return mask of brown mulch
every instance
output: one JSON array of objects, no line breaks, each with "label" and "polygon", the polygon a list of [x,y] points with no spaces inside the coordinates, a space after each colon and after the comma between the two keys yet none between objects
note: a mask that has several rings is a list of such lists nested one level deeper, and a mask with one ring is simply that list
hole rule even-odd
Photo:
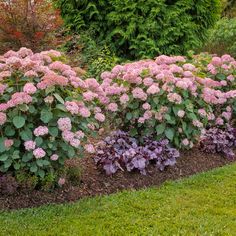
[{"label": "brown mulch", "polygon": [[152,186],[159,186],[169,180],[175,180],[201,172],[203,172],[235,162],[236,158],[234,160],[230,160],[218,155],[207,154],[195,149],[196,150],[186,151],[181,153],[181,156],[174,167],[170,167],[162,172],[158,171],[154,166],[150,166],[145,177],[136,172],[132,173],[123,172],[119,172],[113,176],[107,177],[100,167],[96,167],[92,158],[88,157],[78,160],[78,164],[82,166],[83,171],[81,184],[77,186],[66,185],[63,189],[58,189],[53,192],[48,192],[36,190],[29,192],[18,192],[12,195],[0,195],[0,210],[7,210],[14,209],[35,207],[51,203],[57,203],[74,202],[84,197],[88,197],[98,195],[104,195],[113,193],[127,189],[140,189]]}]

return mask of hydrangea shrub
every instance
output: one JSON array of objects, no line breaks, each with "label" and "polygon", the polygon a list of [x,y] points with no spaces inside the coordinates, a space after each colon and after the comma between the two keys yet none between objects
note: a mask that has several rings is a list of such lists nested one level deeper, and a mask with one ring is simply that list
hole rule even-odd
[{"label": "hydrangea shrub", "polygon": [[227,54],[221,57],[214,57],[210,55],[201,56],[190,60],[181,56],[174,56],[170,57],[162,55],[153,60],[143,60],[136,62],[123,65],[117,65],[109,72],[102,73],[101,77],[103,81],[101,85],[109,99],[109,103],[106,107],[108,112],[113,118],[113,124],[120,128],[130,132],[131,135],[138,138],[142,141],[143,137],[152,136],[157,140],[165,139],[169,139],[171,143],[180,148],[192,148],[194,143],[198,142],[202,131],[205,128],[216,123],[224,125],[232,118],[232,110],[236,95],[235,85],[236,67],[236,60]]},{"label": "hydrangea shrub", "polygon": [[104,122],[105,116],[101,113],[101,109],[95,105],[97,101],[104,102],[104,93],[95,79],[88,79],[84,81],[77,76],[75,71],[68,65],[56,60],[62,54],[52,50],[34,54],[31,50],[22,47],[18,52],[10,51],[0,57],[0,130],[1,134],[0,143],[0,172],[24,170],[42,178],[48,173],[55,172],[59,170],[63,166],[66,159],[78,156],[78,152],[86,149],[90,152],[94,151],[92,144],[86,144],[86,139],[88,135],[94,134],[99,127],[99,123]]}]

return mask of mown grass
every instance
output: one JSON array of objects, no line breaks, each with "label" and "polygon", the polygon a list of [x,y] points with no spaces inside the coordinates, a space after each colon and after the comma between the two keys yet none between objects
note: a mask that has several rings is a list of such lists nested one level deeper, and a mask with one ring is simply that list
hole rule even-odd
[{"label": "mown grass", "polygon": [[169,235],[203,236],[204,235],[236,235],[236,164],[205,173],[177,182],[170,182],[164,185],[160,188],[152,188],[139,191],[129,191],[107,196],[81,200],[77,203],[57,206],[51,205],[33,209],[29,209],[10,212],[2,212],[0,215],[0,235],[44,235],[65,235],[67,236],[78,235]]}]

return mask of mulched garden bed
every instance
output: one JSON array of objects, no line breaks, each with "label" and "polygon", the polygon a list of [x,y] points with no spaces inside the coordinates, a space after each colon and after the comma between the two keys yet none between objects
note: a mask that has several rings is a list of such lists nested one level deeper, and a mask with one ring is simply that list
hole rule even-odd
[{"label": "mulched garden bed", "polygon": [[207,154],[195,149],[196,150],[186,151],[181,153],[181,157],[177,160],[177,164],[173,167],[169,167],[165,171],[161,172],[152,165],[148,170],[146,176],[142,176],[137,172],[131,173],[123,172],[119,172],[113,176],[107,177],[101,168],[95,166],[93,159],[91,157],[87,157],[78,161],[78,164],[82,167],[83,171],[81,184],[78,186],[67,185],[62,189],[58,189],[53,192],[48,192],[35,190],[30,192],[18,192],[12,195],[0,195],[0,209],[4,210],[35,207],[51,203],[57,203],[74,202],[84,197],[88,197],[98,195],[104,195],[113,193],[127,189],[135,190],[152,186],[159,186],[166,181],[180,179],[197,173],[204,172],[219,167],[235,162],[236,158],[233,160],[226,159],[220,155],[215,155]]}]

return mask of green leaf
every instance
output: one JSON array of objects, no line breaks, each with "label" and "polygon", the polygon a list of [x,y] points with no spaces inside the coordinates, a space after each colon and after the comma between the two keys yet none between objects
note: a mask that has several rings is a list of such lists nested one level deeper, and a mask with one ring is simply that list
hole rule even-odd
[{"label": "green leaf", "polygon": [[218,73],[216,76],[217,79],[222,80],[226,80],[226,75],[224,74]]},{"label": "green leaf", "polygon": [[156,131],[157,135],[160,135],[164,133],[166,126],[166,125],[167,124],[163,123],[156,126]]},{"label": "green leaf", "polygon": [[56,99],[62,104],[66,103],[65,102],[64,100],[59,94],[55,93],[53,94]]},{"label": "green leaf", "polygon": [[14,163],[14,165],[13,165],[15,170],[19,170],[21,166],[19,163]]},{"label": "green leaf", "polygon": [[24,112],[28,111],[29,109],[29,107],[25,104],[21,104],[20,106],[19,104],[19,109]]},{"label": "green leaf", "polygon": [[164,116],[167,121],[170,121],[171,120],[171,116],[168,114],[167,114]]},{"label": "green leaf", "polygon": [[154,99],[153,97],[153,101],[157,106],[159,103],[159,99],[160,98],[156,97]]},{"label": "green leaf", "polygon": [[44,167],[45,166],[51,165],[49,164],[51,163],[47,160],[43,160]]},{"label": "green leaf", "polygon": [[69,147],[67,151],[68,151],[68,156],[69,158],[73,158],[75,156],[75,152],[74,148],[70,147]]},{"label": "green leaf", "polygon": [[23,130],[21,133],[20,131],[20,135],[21,139],[25,141],[32,140],[33,136],[31,130],[30,129],[27,129]]},{"label": "green leaf", "polygon": [[36,165],[37,164],[33,164],[30,168],[30,171],[34,173],[37,172],[38,168]]},{"label": "green leaf", "polygon": [[31,114],[35,112],[36,110],[34,106],[32,105],[29,106],[29,111]]},{"label": "green leaf", "polygon": [[64,105],[62,104],[57,104],[56,107],[57,109],[65,112],[67,111]]},{"label": "green leaf", "polygon": [[41,114],[40,119],[45,123],[47,123],[53,119],[53,113],[51,111],[44,109],[41,111]]},{"label": "green leaf", "polygon": [[33,154],[32,153],[28,153],[24,155],[22,159],[22,161],[26,163],[27,162],[31,160],[32,160],[33,156]]},{"label": "green leaf", "polygon": [[22,116],[15,116],[13,119],[13,123],[15,127],[19,129],[20,128],[22,128],[25,124],[25,118]]},{"label": "green leaf", "polygon": [[57,137],[59,132],[58,128],[54,127],[49,127],[49,134],[54,137]]},{"label": "green leaf", "polygon": [[45,171],[40,169],[38,172],[38,175],[42,178],[46,177],[45,176]]},{"label": "green leaf", "polygon": [[8,159],[8,155],[4,154],[0,156],[0,161],[4,162]]},{"label": "green leaf", "polygon": [[7,159],[4,163],[4,168],[7,169],[12,165],[12,160],[11,159]]},{"label": "green leaf", "polygon": [[35,141],[37,145],[37,146],[41,146],[43,142],[43,139],[41,137],[37,137],[35,140]]},{"label": "green leaf", "polygon": [[9,137],[10,136],[14,136],[15,135],[15,131],[11,126],[7,126],[4,131],[7,137],[8,136]]},{"label": "green leaf", "polygon": [[138,133],[137,129],[136,128],[132,128],[130,132],[131,137],[132,136],[136,136]]},{"label": "green leaf", "polygon": [[197,120],[197,116],[193,113],[188,113],[187,115],[189,119],[196,120]]},{"label": "green leaf", "polygon": [[0,138],[0,153],[4,152],[5,150],[6,152],[6,148],[4,144],[5,138]]},{"label": "green leaf", "polygon": [[165,130],[165,134],[167,138],[171,141],[173,141],[173,140],[175,133],[175,132],[173,128],[169,128]]},{"label": "green leaf", "polygon": [[45,91],[46,93],[47,96],[50,92],[51,93],[55,91],[55,86],[51,86],[47,88],[46,89]]},{"label": "green leaf", "polygon": [[36,163],[39,167],[43,167],[44,165],[44,161],[42,159],[38,159],[37,161],[36,159]]},{"label": "green leaf", "polygon": [[12,155],[12,159],[20,159],[20,155],[18,154],[21,152],[17,151],[14,151]]},{"label": "green leaf", "polygon": [[127,113],[126,115],[126,119],[129,120],[133,119],[132,118],[132,113]]}]

